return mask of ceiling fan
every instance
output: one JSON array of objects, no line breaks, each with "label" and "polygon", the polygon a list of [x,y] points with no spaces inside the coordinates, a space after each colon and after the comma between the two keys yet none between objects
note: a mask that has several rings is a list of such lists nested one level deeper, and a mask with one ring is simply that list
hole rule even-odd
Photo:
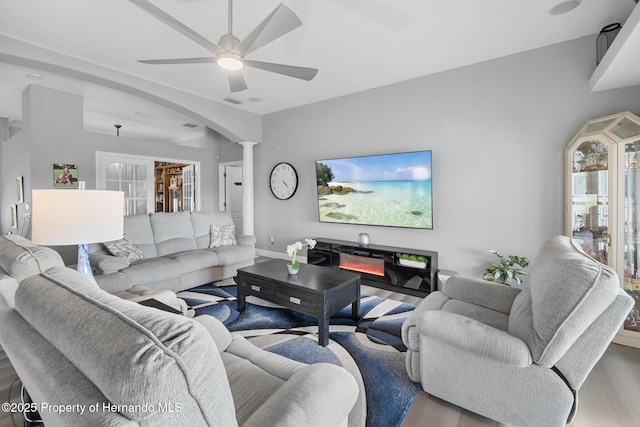
[{"label": "ceiling fan", "polygon": [[241,70],[246,66],[309,81],[317,75],[318,69],[251,60],[245,58],[248,54],[273,41],[302,25],[302,22],[293,10],[283,4],[278,6],[248,35],[241,42],[232,32],[232,0],[229,0],[228,17],[228,33],[222,35],[217,44],[208,40],[170,15],[146,0],[128,0],[164,23],[197,43],[214,54],[214,57],[183,58],[173,59],[139,60],[139,62],[150,64],[178,64],[215,63],[227,72],[231,93],[247,89],[247,85]]}]

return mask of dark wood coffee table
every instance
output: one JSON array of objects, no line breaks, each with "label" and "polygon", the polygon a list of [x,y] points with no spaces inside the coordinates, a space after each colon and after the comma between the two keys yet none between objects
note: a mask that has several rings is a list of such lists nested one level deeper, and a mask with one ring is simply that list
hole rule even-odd
[{"label": "dark wood coffee table", "polygon": [[348,271],[337,269],[305,264],[301,265],[300,271],[295,275],[289,275],[286,267],[287,261],[278,259],[274,259],[237,270],[237,306],[239,311],[244,311],[246,304],[245,300],[246,296],[251,295],[318,318],[319,329],[318,333],[320,345],[326,346],[328,342],[329,324],[329,318],[348,305],[352,304],[352,317],[355,321],[360,319],[360,274]]}]

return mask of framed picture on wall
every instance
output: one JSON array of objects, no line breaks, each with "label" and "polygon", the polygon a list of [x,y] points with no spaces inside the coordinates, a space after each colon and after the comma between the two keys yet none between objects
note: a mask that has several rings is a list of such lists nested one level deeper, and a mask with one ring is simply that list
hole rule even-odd
[{"label": "framed picture on wall", "polygon": [[16,180],[16,195],[17,203],[24,203],[23,181],[23,177],[17,177]]},{"label": "framed picture on wall", "polygon": [[54,187],[61,188],[78,188],[78,173],[77,166],[72,164],[53,164],[53,173]]},{"label": "framed picture on wall", "polygon": [[11,210],[11,227],[12,229],[16,229],[18,228],[17,205],[13,204],[10,206]]}]

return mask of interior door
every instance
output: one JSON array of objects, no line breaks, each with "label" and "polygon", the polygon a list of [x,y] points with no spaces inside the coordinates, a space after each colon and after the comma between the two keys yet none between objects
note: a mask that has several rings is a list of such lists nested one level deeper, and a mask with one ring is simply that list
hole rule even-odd
[{"label": "interior door", "polygon": [[154,164],[152,160],[108,153],[97,153],[97,189],[119,191],[124,191],[124,216],[151,213],[154,209],[154,199],[153,195],[154,183]]},{"label": "interior door", "polygon": [[230,212],[236,228],[236,234],[242,234],[243,218],[243,199],[242,178],[243,172],[241,166],[225,166],[225,210]]},{"label": "interior door", "polygon": [[195,165],[190,165],[182,168],[182,188],[183,192],[182,197],[183,197],[182,201],[183,211],[195,211]]}]

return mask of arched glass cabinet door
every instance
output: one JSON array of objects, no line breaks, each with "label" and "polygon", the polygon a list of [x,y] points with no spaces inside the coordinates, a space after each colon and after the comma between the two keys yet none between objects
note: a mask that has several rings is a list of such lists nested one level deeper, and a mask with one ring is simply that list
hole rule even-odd
[{"label": "arched glass cabinet door", "polygon": [[614,214],[614,207],[610,202],[610,198],[615,190],[612,179],[613,172],[610,168],[609,161],[611,156],[615,156],[615,146],[604,138],[590,137],[577,140],[568,153],[570,164],[568,186],[569,193],[568,200],[567,234],[578,240],[587,253],[602,263],[609,264],[611,259],[611,227],[610,220]]},{"label": "arched glass cabinet door", "polygon": [[615,268],[620,278],[622,288],[637,302],[625,320],[623,328],[613,341],[640,348],[640,118],[629,111],[588,121],[566,147],[566,206],[565,233],[579,241],[585,251],[598,260]]}]

